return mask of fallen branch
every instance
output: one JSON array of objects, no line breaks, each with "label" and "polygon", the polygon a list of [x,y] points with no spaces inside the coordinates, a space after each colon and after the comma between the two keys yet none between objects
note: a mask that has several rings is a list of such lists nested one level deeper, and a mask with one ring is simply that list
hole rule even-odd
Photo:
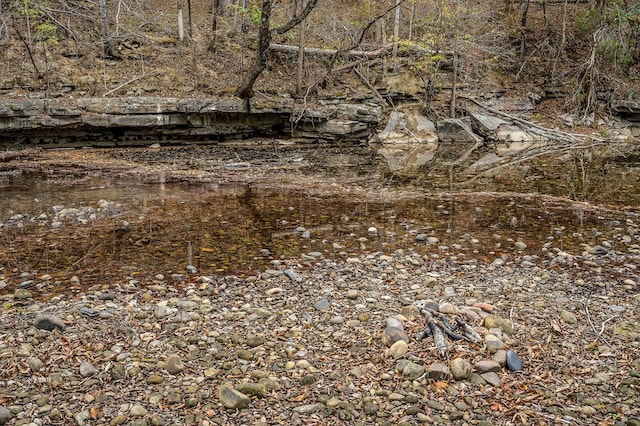
[{"label": "fallen branch", "polygon": [[452,326],[447,316],[430,308],[422,300],[414,302],[414,305],[420,309],[425,318],[425,327],[423,331],[418,334],[417,338],[421,340],[428,337],[433,337],[434,343],[439,356],[444,357],[448,351],[446,336],[453,340],[462,340],[474,343],[479,343],[482,339],[478,333],[468,324],[459,317],[455,317],[456,326]]},{"label": "fallen branch", "polygon": [[501,116],[524,125],[528,127],[528,130],[554,140],[562,140],[574,142],[584,142],[587,140],[598,142],[606,142],[606,140],[592,135],[588,135],[571,133],[550,129],[532,122],[487,106],[476,100],[470,97],[464,96],[458,96],[459,99],[463,99],[471,102],[483,109],[494,114]]},{"label": "fallen branch", "polygon": [[[394,43],[388,43],[374,50],[364,50],[355,48],[347,50],[317,48],[309,47],[304,47],[304,54],[312,56],[326,56],[330,57],[336,55],[344,57],[362,57],[370,59],[375,59],[392,50]],[[453,52],[445,51],[440,51],[424,48],[416,44],[402,45],[402,51],[409,52],[414,52],[422,55],[427,54],[433,55],[437,54],[444,55],[453,55]],[[299,46],[271,43],[268,48],[273,51],[297,55],[300,51]]]},{"label": "fallen branch", "polygon": [[431,313],[427,310],[423,310],[422,312],[425,316],[426,322],[431,332],[435,345],[437,351],[440,356],[443,356],[447,353],[448,349],[445,339],[443,330],[436,324]]},{"label": "fallen branch", "polygon": [[600,333],[597,331],[591,319],[590,311],[588,307],[589,297],[582,303],[584,304],[587,321],[590,325],[593,331],[596,335],[598,339],[605,343],[608,347],[614,351],[617,351],[602,335],[604,331],[606,322],[610,321],[612,319],[616,316],[610,318],[603,322]]},{"label": "fallen branch", "polygon": [[156,69],[151,71],[147,72],[137,77],[131,79],[125,82],[113,89],[106,92],[101,97],[105,97],[111,94],[125,86],[136,81],[148,76],[156,73]]}]

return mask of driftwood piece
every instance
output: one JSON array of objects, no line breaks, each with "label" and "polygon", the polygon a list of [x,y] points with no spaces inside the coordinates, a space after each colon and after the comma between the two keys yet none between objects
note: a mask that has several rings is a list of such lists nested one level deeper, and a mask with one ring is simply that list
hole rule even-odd
[{"label": "driftwood piece", "polygon": [[435,345],[437,351],[440,356],[444,356],[448,351],[448,347],[445,339],[443,330],[436,324],[431,313],[427,310],[423,310],[427,323],[431,331]]},{"label": "driftwood piece", "polygon": [[463,333],[467,339],[469,341],[473,343],[477,343],[483,340],[482,339],[481,337],[470,325],[463,321],[457,318],[458,326],[463,329]]},{"label": "driftwood piece", "polygon": [[482,340],[481,336],[468,324],[464,320],[457,316],[455,318],[455,327],[450,323],[450,317],[431,308],[423,301],[417,301],[413,304],[419,308],[425,318],[425,328],[416,336],[419,341],[428,337],[433,337],[436,349],[440,356],[445,356],[448,351],[448,347],[446,338],[453,340],[463,340],[472,343],[477,343]]}]

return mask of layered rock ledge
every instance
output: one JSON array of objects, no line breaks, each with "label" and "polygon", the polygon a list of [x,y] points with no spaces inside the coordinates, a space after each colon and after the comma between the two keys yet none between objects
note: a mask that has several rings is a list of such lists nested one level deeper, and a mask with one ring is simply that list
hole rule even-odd
[{"label": "layered rock ledge", "polygon": [[382,109],[379,105],[369,102],[355,104],[332,102],[325,102],[313,108],[296,111],[291,98],[245,100],[234,98],[187,99],[171,98],[137,97],[131,98],[34,99],[0,101],[0,146],[31,146],[50,147],[99,146],[113,147],[118,146],[148,145],[156,142],[173,143],[202,143],[261,136],[298,136],[309,139],[320,138],[327,140],[351,140],[368,137],[371,131],[382,119]]}]

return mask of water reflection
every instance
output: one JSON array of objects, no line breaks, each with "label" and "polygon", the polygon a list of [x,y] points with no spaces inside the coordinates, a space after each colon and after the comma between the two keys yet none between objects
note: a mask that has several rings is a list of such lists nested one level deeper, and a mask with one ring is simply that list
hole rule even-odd
[{"label": "water reflection", "polygon": [[[376,202],[256,188],[250,186],[213,183],[193,185],[168,184],[164,178],[153,184],[114,179],[96,179],[73,185],[42,180],[13,178],[3,180],[0,204],[0,258],[5,278],[25,272],[48,274],[63,282],[73,275],[81,276],[84,283],[106,282],[132,276],[139,280],[152,279],[157,274],[186,273],[186,265],[193,264],[202,273],[247,274],[269,268],[273,260],[304,257],[309,262],[315,257],[342,258],[363,253],[383,252],[389,254],[399,249],[416,252],[427,257],[475,258],[488,261],[515,253],[517,240],[526,243],[526,253],[537,256],[543,246],[551,241],[559,249],[580,252],[580,244],[598,244],[616,224],[624,227],[624,219],[531,197],[442,197],[427,196],[390,202]],[[53,227],[55,206],[80,208],[89,206],[97,213],[83,224],[69,216]],[[102,216],[101,206],[114,206],[101,200],[117,203],[120,207]],[[23,215],[23,220],[14,221],[15,215]]]}]

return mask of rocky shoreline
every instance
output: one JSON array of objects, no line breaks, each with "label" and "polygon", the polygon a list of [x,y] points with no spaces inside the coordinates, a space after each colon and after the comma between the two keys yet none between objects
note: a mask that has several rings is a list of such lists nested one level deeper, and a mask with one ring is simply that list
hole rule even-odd
[{"label": "rocky shoreline", "polygon": [[[320,254],[305,254],[301,260],[272,260],[271,268],[251,277],[201,275],[192,268],[184,274],[162,275],[161,270],[150,283],[126,276],[119,282],[100,283],[77,295],[62,294],[42,302],[21,287],[2,298],[2,326],[0,330],[0,424],[19,425],[74,424],[82,425],[345,424],[363,425],[462,424],[593,424],[640,425],[640,328],[637,315],[640,304],[637,280],[629,277],[640,259],[637,246],[628,243],[624,252],[605,244],[575,255],[550,247],[540,257],[524,252],[488,261],[446,255],[452,248],[435,246],[431,256],[411,252],[377,253],[326,259]],[[440,309],[462,314],[484,339],[481,343],[447,340],[448,354],[439,358],[432,340],[415,338],[426,325],[414,301],[432,299]],[[390,316],[399,319],[410,339],[405,349],[389,349],[383,326]],[[504,348],[515,352],[524,364],[522,372],[507,368]],[[490,316],[501,322],[488,324]]]}]

